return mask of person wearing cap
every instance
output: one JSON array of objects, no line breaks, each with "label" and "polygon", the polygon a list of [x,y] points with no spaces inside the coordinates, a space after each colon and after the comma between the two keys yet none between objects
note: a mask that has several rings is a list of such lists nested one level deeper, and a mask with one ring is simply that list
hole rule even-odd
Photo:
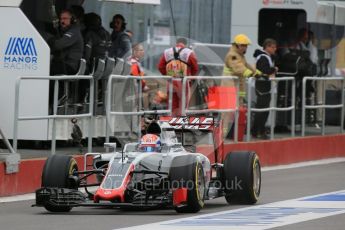
[{"label": "person wearing cap", "polygon": [[245,104],[246,92],[246,78],[253,76],[258,76],[262,74],[260,71],[255,69],[254,67],[247,63],[245,56],[248,47],[251,43],[250,39],[246,35],[242,34],[237,34],[234,38],[230,49],[225,58],[225,63],[223,71],[223,76],[237,76],[239,79],[239,95],[240,105]]},{"label": "person wearing cap", "polygon": [[[261,71],[257,70],[252,66],[247,63],[245,56],[248,47],[251,43],[250,39],[244,34],[237,34],[234,38],[231,46],[225,58],[225,62],[223,72],[223,76],[237,76],[239,79],[239,93],[238,91],[239,99],[239,106],[242,107],[246,104],[246,78],[254,76],[261,76]],[[224,113],[221,115],[221,119],[223,122],[223,135],[227,138],[232,138],[232,126],[234,118],[233,114]],[[220,83],[224,86],[234,87],[234,83],[228,80],[224,80]]]}]

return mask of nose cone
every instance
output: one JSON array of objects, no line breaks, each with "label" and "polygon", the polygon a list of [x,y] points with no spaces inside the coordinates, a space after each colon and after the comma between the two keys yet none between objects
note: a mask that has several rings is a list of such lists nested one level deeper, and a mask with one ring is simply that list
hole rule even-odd
[{"label": "nose cone", "polygon": [[125,189],[120,188],[118,189],[105,189],[99,188],[96,192],[95,196],[94,197],[94,201],[97,203],[102,200],[106,201],[110,201],[114,202],[115,201],[120,202],[124,202],[124,195]]},{"label": "nose cone", "polygon": [[98,202],[102,200],[114,202],[125,202],[125,196],[124,196],[127,186],[130,181],[132,176],[130,172],[134,170],[134,165],[132,164],[123,165],[115,161],[114,161],[108,170],[106,175],[101,185],[96,192],[94,198],[94,202],[98,203]]}]

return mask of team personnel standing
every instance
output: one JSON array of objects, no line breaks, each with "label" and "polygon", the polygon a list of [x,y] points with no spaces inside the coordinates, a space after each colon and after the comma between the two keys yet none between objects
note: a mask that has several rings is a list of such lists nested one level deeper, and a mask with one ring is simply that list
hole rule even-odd
[{"label": "team personnel standing", "polygon": [[[51,62],[50,71],[50,75],[73,75],[77,73],[79,67],[80,61],[83,55],[83,47],[84,45],[82,35],[79,27],[74,18],[73,13],[69,10],[63,10],[60,15],[59,20],[59,30],[57,36],[52,38],[48,40],[48,44],[50,45],[52,58]],[[54,82],[52,81],[50,82],[49,101],[51,106],[53,103]],[[63,95],[63,88],[63,84],[59,84],[59,91],[58,93],[63,98],[67,95]]]},{"label": "team personnel standing", "polygon": [[144,48],[142,44],[135,44],[132,49],[132,51],[133,55],[129,58],[129,61],[131,65],[131,75],[136,76],[144,76],[144,71],[142,67],[140,62],[143,57],[144,57],[145,53]]},{"label": "team personnel standing", "polygon": [[[273,57],[276,52],[277,48],[277,44],[275,40],[268,38],[263,43],[263,50],[258,50],[260,49],[255,50],[254,55],[256,59],[256,68],[262,72],[261,76],[255,83],[255,88],[257,99],[256,108],[268,108],[270,104],[271,96],[271,83],[268,78],[274,78],[275,73],[279,70],[275,66]],[[252,135],[257,138],[268,139],[265,130],[265,124],[268,118],[269,112],[255,112],[254,115],[254,122],[252,130]]]},{"label": "team personnel standing", "polygon": [[126,59],[131,56],[131,39],[126,31],[126,22],[124,17],[120,14],[117,14],[113,16],[113,20],[111,21],[110,26],[113,30],[111,37],[112,41],[112,45],[110,49],[109,54],[110,57],[114,57]]},{"label": "team personnel standing", "polygon": [[[96,70],[99,59],[105,60],[108,55],[108,51],[111,46],[111,40],[109,32],[105,30],[102,25],[102,21],[100,16],[94,13],[87,13],[84,18],[85,25],[84,36],[84,41],[85,45],[83,58],[86,60],[86,74],[92,74]],[[83,103],[88,95],[89,80],[83,79],[85,80],[80,80],[79,87],[79,102]],[[103,82],[99,81],[100,86]]]},{"label": "team personnel standing", "polygon": [[95,66],[94,65],[98,63],[98,59],[105,59],[108,55],[108,51],[111,46],[111,40],[109,32],[105,30],[102,26],[102,21],[100,16],[94,13],[90,13],[85,16],[86,33],[85,36],[85,42],[84,57],[87,63],[87,67],[89,74]]},{"label": "team personnel standing", "polygon": [[[144,76],[145,74],[144,70],[141,64],[141,60],[144,58],[145,52],[144,47],[142,44],[138,43],[138,44],[133,45],[132,51],[133,55],[128,59],[128,61],[131,65],[131,70],[130,74],[133,76]],[[148,96],[147,91],[150,89],[147,85],[145,80],[142,80],[142,86],[143,98],[141,98],[143,105],[144,108],[148,108],[149,106]],[[147,126],[146,122],[144,117],[141,117],[141,127],[142,133],[145,133]]]},{"label": "team personnel standing", "polygon": [[[317,73],[317,64],[318,60],[317,53],[317,48],[313,44],[312,38],[309,36],[313,36],[313,33],[305,28],[303,28],[298,31],[298,42],[295,48],[301,51],[301,55],[303,55],[306,60],[305,67],[303,70],[297,71],[299,72],[295,79],[297,79],[296,84],[296,93],[297,105],[301,107],[302,97],[302,79],[306,76],[315,76]],[[310,104],[312,100],[312,96],[315,92],[315,87],[314,89],[313,81],[306,81],[306,96],[307,100],[305,103]],[[308,119],[310,114],[311,111],[308,111]]]},{"label": "team personnel standing", "polygon": [[84,37],[86,31],[86,27],[84,22],[85,12],[84,8],[80,5],[72,5],[67,9],[70,9],[74,16],[75,16],[76,24],[77,22],[81,31],[82,36]]},{"label": "team personnel standing", "polygon": [[84,45],[82,36],[80,30],[79,25],[75,24],[75,20],[71,11],[69,10],[63,10],[60,15],[59,27],[59,35],[48,41],[53,56],[51,64],[51,75],[56,75],[61,74],[72,75],[77,73],[79,66],[80,60],[83,55],[83,47]]},{"label": "team personnel standing", "polygon": [[[133,52],[132,50],[133,55],[129,58],[129,62],[131,65],[131,73],[129,73],[133,76],[143,76],[145,75],[144,70],[140,62],[144,57],[145,53],[144,48],[142,44],[135,44],[133,47]],[[143,91],[145,91],[149,90],[148,86],[147,86],[145,81],[143,79],[142,83],[142,87]]]},{"label": "team personnel standing", "polygon": [[[160,59],[158,66],[158,68],[161,74],[171,76],[177,79],[173,79],[173,114],[177,115],[181,115],[182,103],[182,88],[181,90],[182,83],[181,78],[185,76],[195,76],[198,72],[198,66],[197,59],[195,53],[191,49],[186,47],[188,41],[184,38],[178,38],[176,44],[176,46],[166,49]],[[187,86],[187,103],[189,96],[189,86]]]}]

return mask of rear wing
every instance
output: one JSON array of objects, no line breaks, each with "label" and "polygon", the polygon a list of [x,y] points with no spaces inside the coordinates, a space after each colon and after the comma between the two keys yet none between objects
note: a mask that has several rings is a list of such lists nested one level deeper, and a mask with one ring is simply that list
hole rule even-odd
[{"label": "rear wing", "polygon": [[164,117],[160,117],[159,121],[163,123],[167,123],[170,128],[179,129],[200,130],[212,130],[214,126],[216,123],[214,118],[212,117],[203,117],[205,116],[197,117],[193,116],[187,117],[189,116],[174,117],[162,116]]},{"label": "rear wing", "polygon": [[[181,79],[182,83],[182,114],[176,117],[169,116],[172,112],[172,96],[173,86],[172,82],[173,78],[168,76],[145,76],[141,77],[129,76],[124,76],[110,75],[108,82],[107,90],[106,117],[107,126],[106,137],[106,141],[109,142],[111,117],[116,115],[141,116],[149,114],[159,116],[159,119],[161,128],[167,128],[197,130],[212,131],[216,127],[218,127],[219,122],[217,118],[221,113],[234,113],[234,125],[235,143],[237,140],[239,109],[239,101],[238,94],[239,82],[237,77],[231,76],[187,76]],[[118,111],[119,107],[111,105],[111,101],[110,94],[114,80],[131,80],[138,81],[137,90],[134,96],[136,98],[143,98],[142,85],[142,81],[147,79],[156,79],[165,80],[168,82],[169,88],[167,108],[159,110],[146,109],[142,107],[142,100],[135,100],[138,102],[138,106],[134,110],[126,111]],[[189,82],[196,82],[204,80],[211,80],[217,82],[219,82],[213,86],[208,88],[208,94],[206,98],[207,108],[197,109],[199,108],[188,108],[187,106],[186,87]],[[234,82],[231,86],[223,86],[218,83],[225,80]],[[138,129],[137,133],[141,133],[141,127],[138,122]],[[119,95],[122,99],[126,99],[123,95]]]}]

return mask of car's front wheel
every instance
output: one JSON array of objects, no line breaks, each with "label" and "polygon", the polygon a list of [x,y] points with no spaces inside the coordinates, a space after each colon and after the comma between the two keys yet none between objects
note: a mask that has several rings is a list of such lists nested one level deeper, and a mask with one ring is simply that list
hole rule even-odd
[{"label": "car's front wheel", "polygon": [[[43,169],[42,178],[42,187],[53,188],[64,188],[77,189],[77,185],[76,185],[74,180],[71,180],[71,176],[72,176],[74,172],[78,171],[78,167],[76,161],[71,156],[59,155],[54,155],[49,157],[46,161]],[[54,212],[66,212],[70,211],[73,207],[49,203],[46,203],[44,207],[49,211]]]}]

